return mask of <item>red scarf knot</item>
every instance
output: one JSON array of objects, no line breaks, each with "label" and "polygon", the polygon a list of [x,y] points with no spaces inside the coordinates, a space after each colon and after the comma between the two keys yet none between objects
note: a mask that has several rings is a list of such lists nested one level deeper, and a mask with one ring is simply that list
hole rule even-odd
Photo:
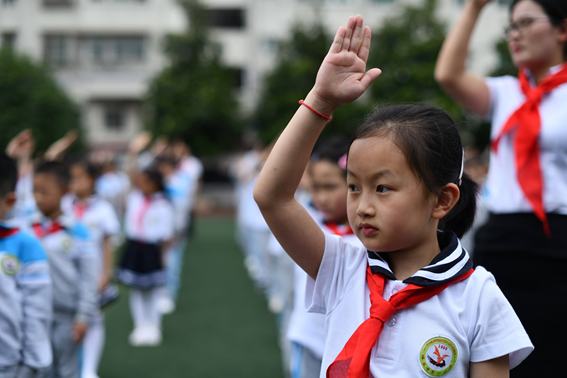
[{"label": "red scarf knot", "polygon": [[526,98],[525,102],[512,114],[500,132],[492,142],[491,146],[494,152],[498,153],[498,145],[503,135],[516,129],[516,133],[513,142],[516,164],[516,171],[519,185],[531,206],[535,215],[542,221],[546,236],[552,237],[543,203],[543,181],[539,157],[540,153],[539,142],[539,136],[541,129],[541,118],[539,112],[539,105],[544,96],[560,85],[567,83],[567,64],[564,64],[560,71],[547,77],[536,87],[532,87],[524,70],[520,70],[518,77],[521,89]]}]

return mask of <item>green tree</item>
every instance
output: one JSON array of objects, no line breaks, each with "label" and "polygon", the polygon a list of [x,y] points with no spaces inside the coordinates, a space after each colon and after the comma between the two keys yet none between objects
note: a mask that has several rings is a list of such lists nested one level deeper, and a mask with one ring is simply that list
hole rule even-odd
[{"label": "green tree", "polygon": [[434,80],[434,70],[437,57],[446,35],[446,26],[435,16],[436,0],[426,0],[418,6],[410,5],[404,6],[398,15],[386,20],[372,38],[372,45],[369,58],[369,66],[382,68],[382,74],[371,87],[372,99],[378,103],[397,102],[411,102],[426,103],[443,108],[457,120],[462,118],[460,109],[442,90]]},{"label": "green tree", "polygon": [[155,134],[181,137],[190,145],[196,154],[205,155],[213,155],[221,151],[232,148],[238,139],[242,126],[236,94],[237,79],[234,70],[223,66],[220,61],[220,47],[209,40],[207,21],[207,10],[195,0],[184,0],[180,2],[186,11],[189,21],[187,33],[167,36],[165,44],[165,53],[171,63],[155,77],[150,86],[146,104],[148,109],[147,128]]},{"label": "green tree", "polygon": [[[80,130],[80,113],[77,106],[57,84],[48,69],[44,66],[36,63],[26,56],[20,55],[8,48],[2,48],[0,54],[0,146],[5,147],[14,136],[24,129],[30,129],[36,142],[36,150],[45,151],[49,145],[72,129]],[[82,144],[78,143],[73,146],[74,149],[81,148]]]},{"label": "green tree", "polygon": [[[254,120],[262,140],[269,143],[283,130],[299,106],[298,101],[305,97],[314,84],[319,66],[326,55],[333,38],[327,33],[321,23],[316,23],[310,27],[297,23],[292,29],[290,39],[281,43],[276,65],[272,71],[266,76]],[[354,103],[339,108],[333,115],[333,119],[322,135],[323,139],[331,135],[341,135],[348,138],[361,121],[368,107]]]},{"label": "green tree", "polygon": [[496,43],[495,47],[498,57],[498,65],[490,74],[490,76],[500,76],[509,75],[516,76],[518,72],[518,68],[513,63],[510,55],[507,42],[505,40],[501,40]]}]

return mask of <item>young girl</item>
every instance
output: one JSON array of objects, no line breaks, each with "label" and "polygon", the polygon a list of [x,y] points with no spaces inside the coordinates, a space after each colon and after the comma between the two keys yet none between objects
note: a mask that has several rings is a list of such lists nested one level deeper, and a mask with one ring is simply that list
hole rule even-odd
[{"label": "young girl", "polygon": [[[99,305],[104,305],[101,299],[105,302],[116,297],[117,293],[116,286],[110,285],[110,279],[113,262],[114,249],[112,239],[120,230],[120,225],[116,214],[111,204],[94,193],[95,182],[98,176],[98,170],[93,164],[86,160],[79,160],[70,165],[70,188],[72,193],[65,196],[62,201],[62,212],[72,215],[77,220],[82,222],[88,227],[94,242],[100,252],[98,256],[100,267],[100,273],[98,285],[99,297]],[[85,337],[83,346],[82,378],[96,378],[98,367],[104,346],[105,337],[104,320],[102,312],[98,311],[94,315]]]},{"label": "young girl", "polygon": [[459,136],[450,117],[438,108],[403,105],[379,110],[356,132],[349,150],[347,165],[347,214],[351,227],[366,248],[353,247],[337,236],[325,235],[293,196],[314,143],[335,109],[358,98],[381,73],[375,68],[365,72],[370,43],[370,28],[363,28],[362,16],[350,17],[346,26],[339,29],[328,54],[320,68],[315,85],[280,137],[264,167],[255,189],[255,198],[274,234],[288,253],[310,276],[306,294],[311,311],[326,313],[326,340],[321,377],[416,377],[422,375],[439,376],[504,377],[531,352],[532,345],[520,322],[488,272],[480,267],[473,271],[471,261],[457,239],[473,224],[476,185],[462,173],[463,154]]},{"label": "young girl", "polygon": [[[349,144],[341,138],[333,138],[320,145],[313,154],[308,169],[311,184],[312,204],[320,213],[311,213],[314,219],[322,219],[320,226],[323,231],[328,234],[341,236],[346,243],[362,247],[362,243],[356,236],[348,223],[346,201],[347,192],[346,171],[346,156]],[[305,378],[318,377],[321,370],[321,365],[325,344],[325,318],[323,314],[305,312],[305,287],[308,276],[298,265],[294,264],[294,305],[288,328],[287,337],[292,342],[291,351],[291,378]]]},{"label": "young girl", "polygon": [[166,274],[163,262],[165,253],[168,249],[174,234],[174,209],[164,194],[163,177],[157,169],[151,167],[134,176],[137,188],[130,193],[126,203],[125,232],[127,241],[118,275],[119,280],[130,287],[130,305],[135,327],[129,338],[131,345],[136,346],[146,345],[151,346],[159,345],[162,339],[161,328],[161,313],[158,307],[159,300],[163,297],[163,289],[166,282]]}]

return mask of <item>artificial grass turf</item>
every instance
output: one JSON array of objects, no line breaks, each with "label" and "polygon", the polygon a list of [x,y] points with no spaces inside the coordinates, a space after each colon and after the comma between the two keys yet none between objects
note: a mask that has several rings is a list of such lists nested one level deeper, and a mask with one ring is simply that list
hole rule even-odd
[{"label": "artificial grass turf", "polygon": [[121,286],[121,298],[106,311],[107,340],[99,371],[100,378],[179,378],[183,377],[214,378],[262,377],[277,378],[283,377],[274,316],[268,312],[263,294],[256,293],[243,265],[243,257],[234,240],[234,222],[230,219],[198,219],[196,226],[196,231],[186,250],[181,288],[177,308],[173,314],[165,316],[163,322],[163,344],[158,347],[131,347],[126,340],[133,327],[128,305],[127,288]]}]

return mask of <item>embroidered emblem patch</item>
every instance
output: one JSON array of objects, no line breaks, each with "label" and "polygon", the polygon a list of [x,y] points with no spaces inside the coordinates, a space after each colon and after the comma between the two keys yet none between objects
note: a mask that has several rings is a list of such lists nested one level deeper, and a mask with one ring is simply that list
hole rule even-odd
[{"label": "embroidered emblem patch", "polygon": [[6,254],[0,261],[0,266],[2,270],[5,274],[9,276],[13,276],[19,271],[20,265],[19,259],[15,256],[14,255]]},{"label": "embroidered emblem patch", "polygon": [[444,376],[450,372],[456,364],[458,357],[458,350],[454,342],[446,337],[438,336],[430,339],[425,342],[421,349],[419,357],[419,362],[422,369],[427,375],[434,377]]},{"label": "embroidered emblem patch", "polygon": [[71,252],[71,251],[73,244],[73,240],[69,237],[64,237],[61,241],[61,248],[62,252],[67,253]]}]

